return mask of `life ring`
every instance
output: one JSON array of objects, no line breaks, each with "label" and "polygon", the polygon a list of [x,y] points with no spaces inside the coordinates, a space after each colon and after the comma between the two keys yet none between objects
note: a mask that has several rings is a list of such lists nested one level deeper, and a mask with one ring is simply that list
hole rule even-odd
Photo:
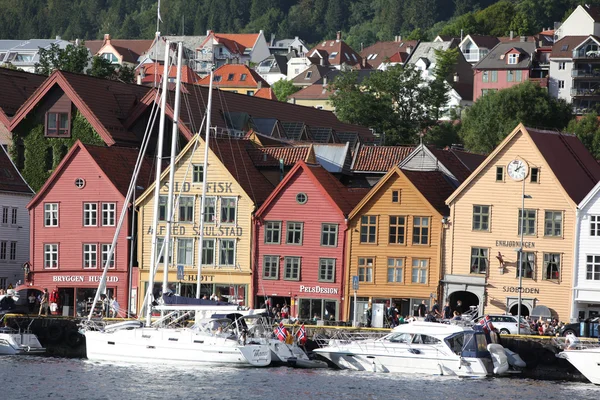
[{"label": "life ring", "polygon": [[70,331],[66,334],[66,341],[67,345],[73,348],[78,347],[83,341],[83,337],[78,331],[74,330]]},{"label": "life ring", "polygon": [[59,342],[63,335],[63,329],[61,325],[57,324],[53,324],[48,327],[46,338],[47,336],[47,341],[51,343],[55,343]]}]

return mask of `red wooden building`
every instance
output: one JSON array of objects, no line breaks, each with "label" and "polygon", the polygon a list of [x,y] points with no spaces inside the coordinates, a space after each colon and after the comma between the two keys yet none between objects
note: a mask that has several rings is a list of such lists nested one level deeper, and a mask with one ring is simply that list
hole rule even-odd
[{"label": "red wooden building", "polygon": [[[61,315],[82,316],[88,312],[96,291],[121,212],[138,153],[137,149],[114,146],[108,147],[85,145],[77,141],[41,189],[28,205],[30,216],[30,255],[31,273],[27,285],[38,290],[46,288],[51,292],[56,288],[59,293]],[[120,232],[107,282],[108,293],[116,298],[124,315],[127,311],[130,280],[135,294],[137,285],[137,272],[130,276],[130,245],[131,211],[127,211],[127,224]],[[152,166],[151,161],[145,160],[138,179],[139,186],[149,182]]]},{"label": "red wooden building", "polygon": [[255,228],[254,259],[253,263],[255,296],[255,304],[262,305],[269,297],[272,305],[289,305],[291,316],[306,319],[314,317],[329,320],[340,320],[345,284],[344,279],[347,215],[366,193],[366,189],[351,189],[344,186],[331,174],[319,165],[299,161],[280,183],[264,204],[256,211],[254,223]]}]

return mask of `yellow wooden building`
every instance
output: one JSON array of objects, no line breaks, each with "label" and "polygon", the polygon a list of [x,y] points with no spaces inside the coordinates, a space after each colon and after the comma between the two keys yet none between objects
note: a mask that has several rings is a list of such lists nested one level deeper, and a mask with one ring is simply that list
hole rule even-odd
[{"label": "yellow wooden building", "polygon": [[424,300],[429,308],[433,299],[438,297],[438,287],[441,276],[441,246],[443,230],[442,219],[448,216],[448,209],[444,203],[445,197],[452,193],[456,186],[448,176],[438,168],[426,171],[414,171],[401,169],[395,166],[377,183],[349,215],[349,219],[346,278],[348,283],[344,312],[347,320],[353,320],[353,293],[352,276],[358,276],[357,307],[359,319],[364,321],[364,313],[370,304],[394,304],[402,315],[414,315],[419,304]]},{"label": "yellow wooden building", "polygon": [[[251,268],[252,214],[271,192],[273,187],[253,165],[245,149],[245,142],[234,139],[211,139],[209,152],[202,257],[201,294],[209,296],[216,294],[220,299],[252,306]],[[171,290],[184,296],[195,297],[198,267],[200,260],[199,234],[204,154],[204,140],[197,134],[185,147],[176,159],[174,188],[177,205],[172,230],[172,249],[168,271],[168,281]],[[140,197],[135,204],[139,207],[138,222],[138,236],[139,282],[138,307],[142,301],[148,286],[151,248],[154,195],[154,185],[151,185]],[[162,172],[159,208],[158,241],[159,252],[166,232],[167,201],[169,168]],[[164,264],[160,265],[155,277],[154,294],[158,294],[162,286]],[[177,279],[177,265],[182,265],[184,270],[183,279]]]},{"label": "yellow wooden building", "polygon": [[[540,314],[538,306],[547,306],[552,315],[565,320],[569,317],[573,268],[574,231],[576,206],[600,178],[600,167],[576,136],[526,128],[520,123],[446,201],[450,208],[450,219],[445,240],[443,288],[444,298],[449,300],[453,309],[461,299],[463,312],[475,305],[480,313],[517,313],[519,290],[522,296],[522,315]],[[522,286],[519,285],[519,248],[523,250]],[[523,246],[521,247],[521,225],[523,225]]]}]

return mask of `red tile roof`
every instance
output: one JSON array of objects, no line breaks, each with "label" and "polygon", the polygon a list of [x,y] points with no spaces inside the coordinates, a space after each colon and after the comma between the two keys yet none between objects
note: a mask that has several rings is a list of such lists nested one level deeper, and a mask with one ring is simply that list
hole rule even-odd
[{"label": "red tile roof", "polygon": [[123,56],[123,61],[136,64],[140,56],[146,53],[155,40],[140,40],[118,39],[104,39],[100,40],[85,41],[84,44],[90,51],[93,55],[97,55],[100,50],[107,44],[109,44]]},{"label": "red tile roof", "polygon": [[552,50],[550,56],[552,58],[565,58],[572,59],[573,55],[574,48],[584,42],[589,36],[587,36],[566,36],[557,41],[552,47]]},{"label": "red tile roof", "polygon": [[449,207],[445,204],[445,200],[453,193],[456,188],[446,177],[441,171],[417,171],[401,170],[405,175],[434,208],[443,216],[449,216]]},{"label": "red tile roof", "polygon": [[[225,64],[218,68],[214,72],[213,87],[238,87],[257,88],[260,82],[262,86],[260,87],[268,88],[269,86],[267,82],[255,71],[244,64]],[[210,82],[210,74],[198,81],[198,85],[209,86]]]},{"label": "red tile roof", "polygon": [[411,146],[363,146],[359,150],[351,170],[358,172],[374,172],[385,173],[389,171],[392,167],[397,165],[415,149]]},{"label": "red tile roof", "polygon": [[257,97],[277,101],[276,95],[275,94],[272,89],[273,88],[264,88],[264,87],[259,89],[255,92],[254,97]]},{"label": "red tile roof", "polygon": [[217,40],[223,39],[238,43],[240,45],[246,48],[253,48],[261,33],[239,34],[231,34],[215,33],[214,35]]},{"label": "red tile roof", "polygon": [[308,57],[314,57],[313,53],[318,52],[324,60],[325,65],[340,65],[345,63],[350,66],[361,67],[362,61],[362,57],[342,40],[325,40],[317,45],[307,53]]},{"label": "red tile roof", "polygon": [[419,42],[416,40],[406,40],[404,41],[398,41],[378,42],[364,49],[360,53],[361,57],[366,59],[369,64],[376,70],[383,61],[395,62],[404,62],[408,57],[406,50],[409,45],[414,49]]},{"label": "red tile roof", "polygon": [[575,203],[579,204],[600,179],[600,165],[593,157],[580,140],[574,135],[534,129],[526,127],[525,128],[564,189]]},{"label": "red tile roof", "polygon": [[310,100],[328,100],[332,93],[328,89],[328,87],[321,84],[315,84],[308,86],[289,96],[289,99]]},{"label": "red tile roof", "polygon": [[9,154],[6,151],[3,146],[0,146],[0,192],[24,193],[33,194],[33,191],[22,177],[10,158]]},{"label": "red tile roof", "polygon": [[279,167],[281,159],[285,166],[293,166],[299,161],[306,161],[310,151],[310,146],[298,146],[276,147],[261,147],[253,146],[248,148],[248,153],[253,162],[256,167]]},{"label": "red tile roof", "polygon": [[[160,82],[164,69],[164,65],[153,63],[141,64],[136,70],[136,74],[140,74],[143,70],[144,78],[142,78],[142,83],[149,83]],[[182,82],[185,83],[194,84],[200,81],[201,77],[189,66],[186,65],[182,67]],[[174,79],[177,77],[177,66],[170,66],[168,72],[168,77]]]}]

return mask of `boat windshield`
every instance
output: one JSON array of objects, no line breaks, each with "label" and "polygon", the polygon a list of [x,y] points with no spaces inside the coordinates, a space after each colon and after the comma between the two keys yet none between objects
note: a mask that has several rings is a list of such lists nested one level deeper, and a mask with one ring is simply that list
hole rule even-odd
[{"label": "boat windshield", "polygon": [[386,340],[393,343],[401,343],[424,344],[436,344],[440,342],[440,340],[432,336],[421,334],[399,333],[393,333],[386,337]]},{"label": "boat windshield", "polygon": [[446,338],[444,341],[455,354],[464,356],[465,357],[478,357],[487,354],[487,342],[483,333],[470,331],[464,331],[452,335]]}]

